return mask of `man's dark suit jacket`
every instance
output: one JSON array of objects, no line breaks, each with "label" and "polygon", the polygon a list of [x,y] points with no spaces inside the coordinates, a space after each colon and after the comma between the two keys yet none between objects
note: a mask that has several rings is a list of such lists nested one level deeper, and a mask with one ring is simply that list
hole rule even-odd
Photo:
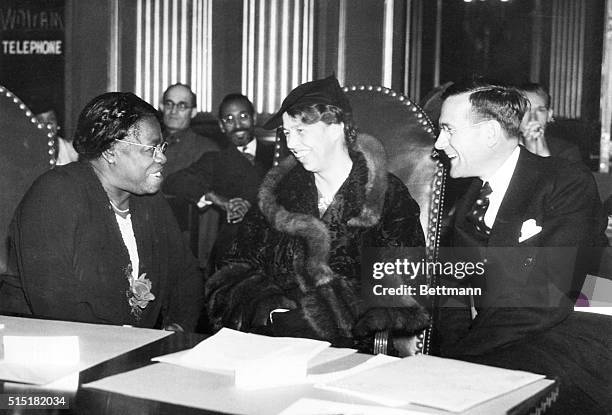
[{"label": "man's dark suit jacket", "polygon": [[567,140],[552,134],[547,134],[546,137],[547,142],[551,156],[561,158],[575,162],[582,162],[582,157],[579,149],[577,145]]},{"label": "man's dark suit jacket", "polygon": [[[228,198],[235,198],[239,197],[249,201],[253,206],[256,202],[257,194],[261,181],[268,170],[272,167],[274,152],[274,143],[258,142],[254,165],[233,145],[229,144],[220,151],[204,153],[199,159],[188,167],[169,175],[165,180],[162,189],[164,193],[195,204],[206,193],[211,191]],[[205,243],[209,245],[215,240],[215,255],[218,259],[231,245],[236,235],[238,224],[229,224],[222,220],[219,231],[211,230],[207,242],[200,240],[200,244]],[[221,216],[225,218],[225,212],[220,212]],[[204,255],[201,251],[200,256]]]},{"label": "man's dark suit jacket", "polygon": [[[590,408],[610,408],[609,390],[612,373],[611,346],[612,319],[601,316],[573,312],[573,305],[581,287],[595,247],[601,242],[606,223],[594,180],[590,172],[578,165],[554,157],[542,158],[521,149],[517,165],[488,238],[479,236],[474,227],[466,218],[479,192],[480,180],[475,182],[457,204],[453,240],[453,247],[469,247],[472,257],[486,262],[484,276],[473,277],[469,284],[483,288],[483,295],[474,297],[478,313],[475,319],[471,319],[467,298],[441,299],[443,307],[454,300],[464,307],[440,308],[439,329],[442,355],[498,366],[531,371],[561,378],[562,392],[566,393],[564,405],[584,405],[585,398]],[[542,231],[519,243],[523,224],[533,218]],[[446,280],[442,285],[455,286],[465,282]]]},{"label": "man's dark suit jacket", "polygon": [[256,202],[257,191],[262,178],[271,167],[273,162],[274,144],[258,142],[254,165],[234,146],[229,144],[220,151],[205,153],[195,162],[188,167],[170,175],[164,180],[163,189],[165,194],[173,195],[191,202],[196,203],[205,193],[212,191],[228,198],[240,197],[247,200],[252,204]]}]

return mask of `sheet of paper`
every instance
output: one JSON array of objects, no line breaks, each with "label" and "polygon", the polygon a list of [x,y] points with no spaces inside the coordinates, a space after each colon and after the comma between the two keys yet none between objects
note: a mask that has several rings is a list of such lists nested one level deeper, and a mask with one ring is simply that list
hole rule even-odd
[{"label": "sheet of paper", "polygon": [[517,389],[543,378],[545,376],[521,371],[514,371],[430,356],[420,355],[388,363],[320,386],[325,389],[355,396],[389,406],[401,406],[412,403],[459,413],[479,404]]},{"label": "sheet of paper", "polygon": [[4,361],[9,363],[42,365],[46,364],[61,365],[73,365],[78,364],[80,357],[79,341],[78,336],[17,336],[3,335],[2,340],[4,355]]},{"label": "sheet of paper", "polygon": [[[308,367],[313,368],[327,364],[358,352],[354,349],[329,347],[324,350],[312,358],[308,362]],[[151,361],[161,362],[195,369],[199,369],[224,374],[231,375],[232,371],[226,371],[220,370],[218,371],[200,367],[191,363],[188,359],[184,359],[184,356],[191,350],[185,350],[152,358]]]},{"label": "sheet of paper", "polygon": [[302,359],[306,362],[323,350],[329,347],[330,343],[311,339],[264,336],[223,328],[219,332],[203,341],[179,357],[183,362],[182,366],[219,371],[228,371],[232,372],[246,363],[250,362],[281,358],[292,359]]},{"label": "sheet of paper", "polygon": [[332,382],[332,381],[344,378],[375,367],[395,361],[400,360],[399,358],[380,354],[370,358],[364,362],[348,369],[338,371],[334,371],[326,373],[312,374],[308,375],[308,381],[314,384],[320,384]]},{"label": "sheet of paper", "polygon": [[595,306],[585,307],[581,307],[575,306],[574,309],[575,311],[586,312],[595,313],[599,314],[612,315],[612,307]]},{"label": "sheet of paper", "polygon": [[5,361],[4,356],[0,354],[0,380],[40,385],[49,383],[74,373],[78,372],[172,334],[172,332],[126,327],[34,319],[4,316],[0,316],[0,324],[5,325],[0,331],[0,336],[78,336],[79,340],[80,356],[79,362],[73,365],[55,366],[28,364],[17,364]]},{"label": "sheet of paper", "polygon": [[346,403],[318,399],[302,398],[281,412],[279,415],[335,415],[339,414],[348,415],[426,415],[429,413],[413,410],[408,410],[393,408]]},{"label": "sheet of paper", "polygon": [[330,343],[316,340],[302,338],[270,337],[223,328],[218,332],[184,353],[159,358],[158,360],[176,364],[185,367],[233,375],[237,387],[250,390],[275,387],[304,382],[307,374],[308,362],[322,351],[330,347]]}]

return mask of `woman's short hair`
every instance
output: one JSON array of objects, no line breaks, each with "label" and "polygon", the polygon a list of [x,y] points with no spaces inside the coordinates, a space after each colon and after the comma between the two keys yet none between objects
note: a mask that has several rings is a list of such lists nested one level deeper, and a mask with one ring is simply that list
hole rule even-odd
[{"label": "woman's short hair", "polygon": [[159,121],[158,112],[151,105],[132,93],[114,92],[109,92],[96,97],[87,104],[79,116],[77,127],[74,135],[73,146],[82,159],[89,160],[100,157],[104,151],[108,150],[116,139],[124,139],[132,126],[145,117],[152,117]]},{"label": "woman's short hair", "polygon": [[314,124],[320,121],[328,125],[344,123],[345,139],[350,149],[357,137],[357,132],[352,122],[351,113],[346,113],[339,107],[329,104],[298,104],[287,109],[286,113],[293,118],[296,118],[305,124]]}]

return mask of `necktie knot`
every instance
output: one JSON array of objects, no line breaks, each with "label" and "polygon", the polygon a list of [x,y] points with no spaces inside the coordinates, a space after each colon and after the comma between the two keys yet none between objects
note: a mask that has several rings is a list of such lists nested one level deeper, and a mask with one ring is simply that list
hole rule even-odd
[{"label": "necktie knot", "polygon": [[245,145],[241,147],[241,151],[244,157],[246,157],[248,161],[252,164],[256,163],[255,162],[255,157],[247,151],[247,145]]}]

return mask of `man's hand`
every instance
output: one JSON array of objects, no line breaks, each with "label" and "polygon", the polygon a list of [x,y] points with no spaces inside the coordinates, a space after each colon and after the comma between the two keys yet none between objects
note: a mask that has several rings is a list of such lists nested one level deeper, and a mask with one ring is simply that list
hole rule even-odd
[{"label": "man's hand", "polygon": [[212,191],[211,191],[204,194],[200,200],[201,201],[203,200],[220,208],[227,211],[229,206],[229,201],[227,198]]},{"label": "man's hand", "polygon": [[252,205],[246,200],[241,198],[233,198],[228,201],[227,215],[227,219],[229,223],[237,223],[241,222],[248,211]]},{"label": "man's hand", "polygon": [[551,156],[544,133],[544,127],[537,121],[530,121],[527,125],[521,128],[522,138],[522,142],[527,150],[534,154],[546,157]]}]

